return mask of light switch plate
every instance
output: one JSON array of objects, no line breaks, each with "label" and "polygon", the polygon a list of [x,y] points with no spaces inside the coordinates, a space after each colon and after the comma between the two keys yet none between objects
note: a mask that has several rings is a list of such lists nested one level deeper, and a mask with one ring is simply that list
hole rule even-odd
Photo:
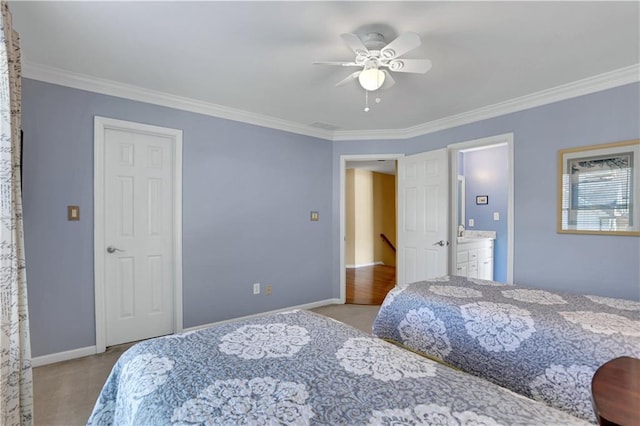
[{"label": "light switch plate", "polygon": [[80,217],[79,206],[70,205],[69,207],[68,205],[68,221],[79,221]]},{"label": "light switch plate", "polygon": [[493,215],[493,220],[495,221],[499,221],[500,217],[499,212],[494,212]]},{"label": "light switch plate", "polygon": [[474,225],[474,219],[469,219],[468,222],[468,226],[473,227]]},{"label": "light switch plate", "polygon": [[311,211],[310,214],[310,220],[313,221],[319,221],[319,212],[317,211]]}]

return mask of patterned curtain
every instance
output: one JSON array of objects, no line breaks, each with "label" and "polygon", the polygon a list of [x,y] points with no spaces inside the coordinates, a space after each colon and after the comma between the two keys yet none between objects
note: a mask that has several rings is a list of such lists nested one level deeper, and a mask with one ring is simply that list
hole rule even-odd
[{"label": "patterned curtain", "polygon": [[20,161],[21,143],[20,136],[21,118],[21,69],[19,43],[19,36],[12,28],[10,12],[7,3],[3,0],[0,4],[1,9],[0,78],[0,308],[1,312],[0,325],[0,424],[4,426],[15,425],[31,425],[33,421],[32,410],[33,404],[31,359],[23,235]]}]

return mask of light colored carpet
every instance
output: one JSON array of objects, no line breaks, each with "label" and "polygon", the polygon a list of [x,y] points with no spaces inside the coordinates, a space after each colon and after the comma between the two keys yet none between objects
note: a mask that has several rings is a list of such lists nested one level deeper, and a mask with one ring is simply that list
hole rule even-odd
[{"label": "light colored carpet", "polygon": [[311,311],[330,317],[350,325],[363,331],[366,333],[371,334],[372,330],[372,326],[380,308],[380,305],[329,305],[312,309]]},{"label": "light colored carpet", "polygon": [[[105,353],[34,368],[34,425],[66,426],[85,425],[92,410],[98,395],[112,367],[120,356],[132,344],[126,344],[109,348]],[[330,305],[313,309],[312,311],[335,319],[353,326],[367,333],[371,333],[372,325],[380,306],[370,305]]]}]

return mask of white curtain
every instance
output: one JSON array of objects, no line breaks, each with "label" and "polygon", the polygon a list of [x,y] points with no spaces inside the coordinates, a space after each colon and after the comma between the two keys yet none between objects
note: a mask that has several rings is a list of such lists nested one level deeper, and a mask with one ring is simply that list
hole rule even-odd
[{"label": "white curtain", "polygon": [[0,424],[4,426],[15,425],[31,425],[33,421],[33,402],[32,377],[24,251],[21,188],[21,136],[20,132],[21,96],[21,66],[18,34],[12,29],[10,10],[3,0],[0,4],[1,9],[0,78],[0,308],[1,312],[0,325]]}]

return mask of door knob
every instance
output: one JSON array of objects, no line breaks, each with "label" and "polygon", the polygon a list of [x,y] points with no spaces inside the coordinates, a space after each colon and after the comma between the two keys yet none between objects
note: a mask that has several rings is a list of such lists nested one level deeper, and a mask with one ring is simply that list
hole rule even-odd
[{"label": "door knob", "polygon": [[441,240],[437,242],[432,245],[437,245],[443,247],[446,245],[448,246],[449,244],[448,240],[446,243],[444,240]]},{"label": "door knob", "polygon": [[107,252],[111,254],[117,252],[123,252],[125,251],[112,246],[108,246],[106,249]]}]

